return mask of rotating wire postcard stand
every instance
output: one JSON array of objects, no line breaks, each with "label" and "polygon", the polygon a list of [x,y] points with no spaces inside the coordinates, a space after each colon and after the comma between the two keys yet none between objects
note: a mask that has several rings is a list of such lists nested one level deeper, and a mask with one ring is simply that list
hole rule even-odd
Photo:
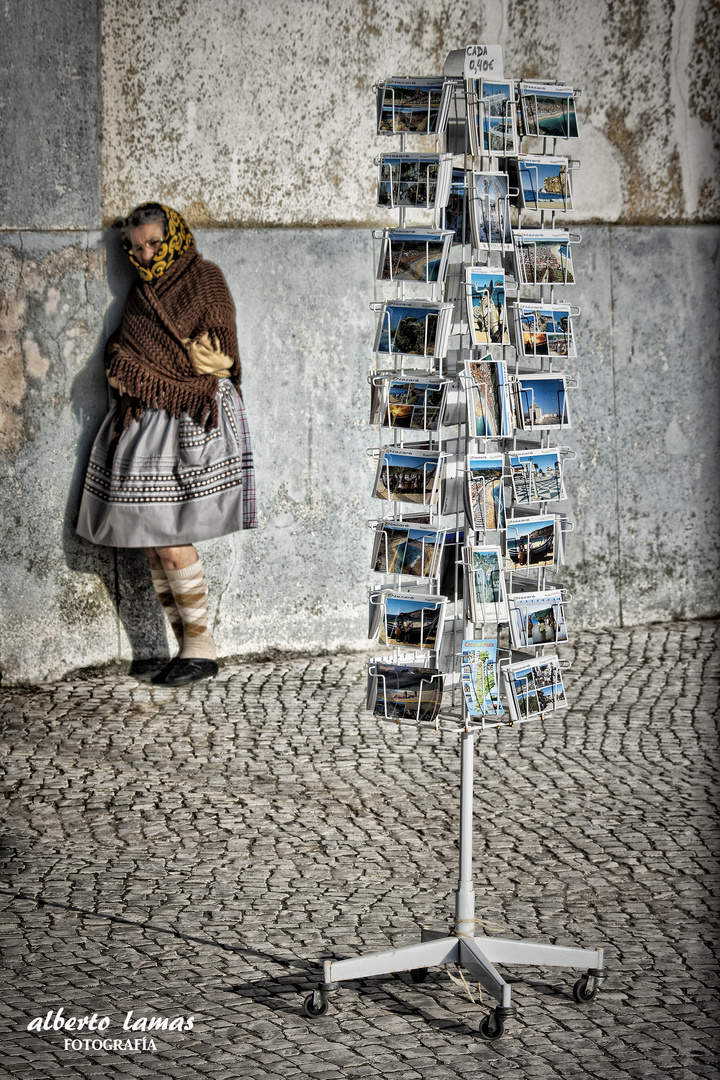
[{"label": "rotating wire postcard stand", "polygon": [[[510,244],[473,246],[468,209],[469,188],[463,185],[462,236],[455,244],[446,280],[425,281],[425,303],[455,304],[449,349],[422,349],[428,375],[451,380],[468,403],[436,428],[423,430],[423,442],[402,426],[380,428],[380,449],[371,452],[383,462],[388,452],[437,454],[438,471],[452,461],[456,498],[423,497],[415,507],[394,499],[390,475],[383,467],[383,495],[394,509],[388,517],[400,522],[420,522],[465,538],[461,558],[455,557],[446,596],[441,595],[439,566],[420,583],[402,574],[385,574],[393,583],[370,591],[373,605],[381,591],[423,603],[436,596],[445,625],[434,650],[408,649],[405,641],[394,641],[392,654],[370,661],[368,705],[380,719],[457,734],[460,740],[460,798],[459,873],[451,931],[422,929],[420,943],[364,956],[324,963],[324,980],[303,1002],[309,1017],[323,1016],[341,981],[408,971],[414,982],[423,982],[431,966],[457,964],[498,1002],[480,1024],[480,1037],[491,1041],[502,1036],[506,1020],[516,1015],[509,984],[494,965],[520,964],[586,969],[572,989],[576,1002],[592,1001],[606,976],[602,950],[559,946],[477,935],[473,873],[473,784],[475,740],[485,732],[540,719],[567,705],[562,675],[567,662],[544,652],[560,620],[557,585],[546,581],[546,571],[561,564],[565,534],[573,526],[561,515],[549,511],[541,479],[533,478],[533,506],[514,501],[521,513],[494,522],[496,529],[477,529],[467,498],[457,498],[458,483],[465,492],[465,472],[472,457],[536,452],[552,454],[549,429],[531,426],[510,431],[504,417],[495,424],[489,414],[502,415],[505,408],[495,400],[499,374],[516,386],[520,376],[517,349],[505,342],[474,345],[465,312],[463,267],[483,267],[503,274]],[[463,172],[498,174],[499,156],[516,155],[523,144],[515,132],[515,108],[502,99],[481,100],[476,82],[451,76],[453,116],[466,115]],[[541,644],[530,643],[521,651],[510,645],[508,596],[531,589],[534,598],[548,591],[551,615],[543,617]],[[524,275],[520,291],[535,290],[527,300],[551,307],[555,302],[553,281],[568,281],[568,272]],[[396,352],[385,353],[376,368],[386,377],[389,358],[397,375],[407,371],[407,357]],[[533,361],[542,373],[552,373],[555,356],[533,349]],[[406,229],[406,207],[392,195],[379,203],[398,208],[399,229]],[[542,235],[555,229],[555,211],[539,211]],[[446,225],[443,205],[434,206],[433,228],[441,231]],[[436,133],[434,160],[451,165]],[[406,280],[395,281],[396,303],[406,301]],[[540,264],[529,230],[523,230],[535,268]],[[556,154],[556,138],[543,138],[543,154]],[[503,467],[500,482],[509,492],[512,469]],[[483,362],[499,365],[493,386],[491,373],[481,371]],[[518,86],[500,77],[492,91]],[[406,135],[401,133],[398,160],[405,161]],[[387,302],[372,305],[383,320]],[[504,286],[513,294],[516,285],[507,274]],[[382,173],[379,178],[381,193],[390,186]],[[500,696],[503,685],[508,708],[503,708]],[[417,370],[418,355],[410,359]]]}]

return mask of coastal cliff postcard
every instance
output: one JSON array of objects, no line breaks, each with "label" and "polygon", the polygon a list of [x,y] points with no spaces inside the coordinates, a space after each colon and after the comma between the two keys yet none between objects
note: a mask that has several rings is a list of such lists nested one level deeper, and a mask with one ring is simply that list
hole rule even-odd
[{"label": "coastal cliff postcard", "polygon": [[573,208],[571,178],[568,159],[564,157],[529,155],[520,154],[518,158],[518,173],[521,204],[525,209],[542,210],[571,211]]},{"label": "coastal cliff postcard", "polygon": [[462,381],[465,389],[467,415],[466,420],[469,436],[475,438],[500,438],[511,437],[513,433],[513,425],[507,369],[505,361],[494,361],[489,355],[478,361],[464,360]]},{"label": "coastal cliff postcard", "polygon": [[437,302],[421,300],[386,301],[380,306],[374,346],[374,352],[381,353],[411,355],[442,358],[446,355],[452,314],[454,305],[449,302]]},{"label": "coastal cliff postcard", "polygon": [[448,388],[448,380],[444,379],[405,375],[400,376],[376,375],[371,378],[371,423],[393,428],[424,430],[438,430],[442,424]]},{"label": "coastal cliff postcard", "polygon": [[378,468],[372,493],[373,497],[385,500],[430,505],[437,501],[445,455],[441,452],[420,450],[408,448],[385,448],[380,454]]},{"label": "coastal cliff postcard", "polygon": [[578,129],[575,105],[575,93],[573,88],[556,84],[536,82],[520,82],[519,87],[520,104],[523,118],[523,130],[525,135],[563,139],[578,139]]},{"label": "coastal cliff postcard", "polygon": [[512,388],[512,396],[515,413],[516,427],[525,430],[549,430],[571,427],[566,388],[566,378],[563,374],[549,373],[533,373],[516,375]]},{"label": "coastal cliff postcard", "polygon": [[370,595],[371,616],[369,637],[378,637],[380,644],[410,650],[437,650],[440,646],[446,597],[390,591],[381,591]]},{"label": "coastal cliff postcard", "polygon": [[440,76],[408,78],[396,76],[377,86],[377,134],[390,135],[405,133],[438,135],[444,131],[447,121],[449,103],[453,84]]},{"label": "coastal cliff postcard", "polygon": [[505,527],[504,485],[503,481],[504,459],[502,454],[467,455],[465,469],[466,485],[467,515],[474,530],[497,530]]},{"label": "coastal cliff postcard", "polygon": [[571,243],[577,242],[576,238],[571,240],[570,232],[560,230],[525,229],[513,231],[516,273],[519,282],[532,285],[545,284],[575,284],[575,278],[571,247]]},{"label": "coastal cliff postcard", "polygon": [[516,155],[518,151],[514,83],[510,80],[479,79],[467,82],[468,120],[468,127],[473,156],[486,155],[507,157]]},{"label": "coastal cliff postcard", "polygon": [[558,566],[564,561],[562,537],[562,529],[558,527],[558,517],[551,515],[508,519],[506,525],[506,550],[505,567],[510,570]]},{"label": "coastal cliff postcard", "polygon": [[433,722],[437,716],[442,702],[443,674],[438,668],[391,663],[384,659],[373,659],[368,664],[367,709],[383,719],[392,720],[407,720],[421,722]]},{"label": "coastal cliff postcard", "polygon": [[500,548],[495,546],[470,546],[466,552],[466,562],[472,621],[476,625],[482,625],[488,622],[507,622],[508,616],[507,601]]},{"label": "coastal cliff postcard", "polygon": [[468,713],[472,716],[499,716],[505,714],[499,694],[499,681],[497,667],[497,638],[484,638],[482,639],[467,639],[462,641],[461,668],[461,685]]},{"label": "coastal cliff postcard", "polygon": [[516,350],[522,355],[529,357],[548,356],[560,358],[577,355],[573,326],[573,314],[577,314],[579,309],[564,305],[520,302],[514,305]]},{"label": "coastal cliff postcard", "polygon": [[514,500],[516,504],[530,504],[538,502],[547,502],[565,500],[566,494],[563,479],[563,472],[561,454],[559,448],[546,448],[548,449],[521,451],[510,451],[508,455],[512,482]]},{"label": "coastal cliff postcard", "polygon": [[505,666],[502,669],[511,716],[516,720],[522,720],[567,707],[567,701],[560,668],[559,658],[554,656],[536,658]]},{"label": "coastal cliff postcard", "polygon": [[508,595],[509,624],[512,646],[521,649],[541,646],[547,644],[566,642],[568,638],[563,603],[563,593],[559,590],[527,592]]},{"label": "coastal cliff postcard", "polygon": [[470,205],[473,242],[475,247],[490,250],[512,251],[513,245],[510,212],[509,183],[508,174],[499,172],[472,172],[469,201]]},{"label": "coastal cliff postcard", "polygon": [[453,235],[452,231],[414,228],[384,230],[377,272],[378,280],[391,281],[444,282],[446,273],[448,256]]},{"label": "coastal cliff postcard", "polygon": [[378,188],[377,205],[388,209],[399,208],[432,209],[445,207],[449,195],[452,170],[452,154],[412,153],[387,153],[378,157]]},{"label": "coastal cliff postcard", "polygon": [[402,521],[383,521],[376,526],[371,568],[377,573],[397,574],[420,578],[436,577],[440,571],[442,553],[446,530]]},{"label": "coastal cliff postcard", "polygon": [[471,340],[474,345],[485,345],[494,344],[509,345],[510,341],[505,296],[505,276],[502,269],[470,266],[466,268],[466,281],[465,286],[467,317],[470,329]]}]

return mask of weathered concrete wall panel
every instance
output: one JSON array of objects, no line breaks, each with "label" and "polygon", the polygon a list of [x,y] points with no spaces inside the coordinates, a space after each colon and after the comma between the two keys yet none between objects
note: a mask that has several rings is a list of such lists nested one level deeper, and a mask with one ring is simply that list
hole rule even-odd
[{"label": "weathered concrete wall panel", "polygon": [[91,229],[100,227],[100,0],[63,0],[58,5],[36,0],[10,0],[0,6],[0,227],[12,229]]},{"label": "weathered concrete wall panel", "polygon": [[584,91],[578,102],[582,141],[568,143],[571,155],[583,159],[575,184],[576,220],[635,223],[717,221],[720,214],[720,189],[717,174],[717,20],[711,17],[711,0],[646,0],[632,4],[603,0],[489,0],[482,4],[469,0],[390,0],[337,4],[322,0],[240,6],[232,0],[209,0],[193,7],[175,0],[103,0],[103,204],[106,217],[127,212],[136,203],[158,197],[204,225],[307,225],[387,223],[387,212],[375,208],[373,157],[399,142],[376,137],[373,84],[392,74],[441,74],[447,53],[470,42],[501,42],[505,51],[505,70],[508,77],[563,78]]}]

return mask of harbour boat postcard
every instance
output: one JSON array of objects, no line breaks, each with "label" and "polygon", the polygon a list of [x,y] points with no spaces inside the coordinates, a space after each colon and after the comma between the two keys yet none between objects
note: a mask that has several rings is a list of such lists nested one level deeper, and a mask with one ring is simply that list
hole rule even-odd
[{"label": "harbour boat postcard", "polygon": [[505,527],[504,485],[503,481],[504,459],[502,454],[485,454],[481,455],[468,455],[466,462],[466,491],[468,516],[474,530],[497,530]]},{"label": "harbour boat postcard", "polygon": [[479,153],[506,157],[516,155],[518,151],[515,117],[515,93],[513,81],[482,79],[475,82],[476,90],[479,99],[477,105],[477,125]]},{"label": "harbour boat postcard", "polygon": [[544,656],[502,667],[511,716],[518,721],[567,707],[567,700],[563,683],[559,658],[555,656]]},{"label": "harbour boat postcard", "polygon": [[461,667],[461,685],[468,713],[473,716],[499,716],[505,714],[499,694],[499,681],[497,667],[497,638],[482,638],[480,639],[467,639],[462,642]]},{"label": "harbour boat postcard", "polygon": [[433,722],[437,716],[442,703],[443,675],[439,668],[390,663],[383,659],[373,659],[368,664],[367,708],[379,717],[390,720],[408,720],[422,722]]},{"label": "harbour boat postcard", "polygon": [[519,282],[533,285],[538,284],[574,284],[575,280],[571,246],[571,237],[569,232],[560,230],[528,230],[513,230],[516,271]]},{"label": "harbour boat postcard", "polygon": [[372,376],[371,423],[389,427],[423,430],[438,430],[442,424],[448,388],[448,380],[424,377],[383,375]]},{"label": "harbour boat postcard", "polygon": [[377,134],[382,135],[391,135],[399,133],[429,134],[436,135],[445,131],[452,84],[441,77],[395,78],[389,79],[377,87]]},{"label": "harbour boat postcard", "polygon": [[549,448],[541,450],[509,451],[509,459],[514,499],[516,504],[528,504],[564,500],[566,496],[563,479],[563,472],[561,456],[558,448]]},{"label": "harbour boat postcard", "polygon": [[452,168],[452,154],[414,153],[381,154],[378,160],[378,205],[388,208],[402,207],[428,209],[445,207],[449,193]]},{"label": "harbour boat postcard", "polygon": [[420,578],[436,577],[440,571],[441,559],[446,530],[430,526],[425,527],[415,524],[402,521],[383,521],[376,526],[372,562],[372,568],[375,572],[391,574],[397,574]]},{"label": "harbour boat postcard", "polygon": [[397,448],[385,448],[380,455],[372,496],[387,501],[405,502],[426,505],[433,505],[437,500],[444,458],[443,452]]},{"label": "harbour boat postcard", "polygon": [[512,646],[516,648],[527,648],[568,641],[568,637],[563,604],[563,593],[559,590],[527,592],[508,595],[509,622]]},{"label": "harbour boat postcard", "polygon": [[467,560],[468,590],[471,602],[471,615],[474,625],[482,625],[488,622],[507,622],[508,616],[507,601],[500,548],[493,546],[470,546],[466,553]]},{"label": "harbour boat postcard", "polygon": [[562,530],[557,527],[557,519],[555,515],[508,519],[506,523],[506,550],[505,567],[510,570],[528,568],[559,566],[563,560],[562,555]]},{"label": "harbour boat postcard", "polygon": [[388,301],[379,306],[380,317],[377,324],[374,351],[381,353],[443,357],[447,351],[447,344],[453,307],[453,303],[416,300]]},{"label": "harbour boat postcard", "polygon": [[381,644],[404,649],[435,650],[439,648],[442,631],[444,610],[446,603],[446,597],[400,592],[385,591],[371,595],[371,607],[380,611],[379,625],[376,630],[377,616],[371,617],[371,637],[377,636]]},{"label": "harbour boat postcard", "polygon": [[453,234],[450,230],[435,230],[416,228],[404,228],[384,230],[377,273],[377,279],[387,281],[396,281],[441,282],[445,280],[448,256]]},{"label": "harbour boat postcard", "polygon": [[472,341],[474,345],[491,344],[510,344],[505,295],[505,274],[500,268],[466,267],[466,282],[465,286],[467,315]]},{"label": "harbour boat postcard", "polygon": [[470,204],[473,242],[475,247],[490,250],[512,250],[513,243],[511,227],[508,174],[499,172],[473,172],[471,176],[470,193]]},{"label": "harbour boat postcard", "polygon": [[571,178],[568,159],[564,157],[529,155],[520,154],[518,158],[519,186],[522,206],[527,209],[540,210],[547,209],[565,212],[573,210]]},{"label": "harbour boat postcard", "polygon": [[516,427],[526,430],[549,430],[571,427],[566,390],[566,377],[558,373],[540,373],[524,374],[520,373],[513,382],[512,395],[515,411]]},{"label": "harbour boat postcard", "polygon": [[519,87],[520,100],[523,117],[523,128],[525,135],[563,139],[578,138],[578,129],[575,105],[575,94],[572,87],[536,82],[520,82]]},{"label": "harbour boat postcard", "polygon": [[521,355],[532,357],[541,356],[564,357],[577,355],[573,326],[573,313],[577,314],[579,310],[568,305],[556,305],[520,302],[513,305],[516,322],[516,348]]},{"label": "harbour boat postcard", "polygon": [[513,433],[513,426],[507,370],[505,361],[494,361],[489,355],[480,360],[465,360],[463,366],[463,382],[466,400],[468,434],[474,438],[500,438],[511,437]]}]

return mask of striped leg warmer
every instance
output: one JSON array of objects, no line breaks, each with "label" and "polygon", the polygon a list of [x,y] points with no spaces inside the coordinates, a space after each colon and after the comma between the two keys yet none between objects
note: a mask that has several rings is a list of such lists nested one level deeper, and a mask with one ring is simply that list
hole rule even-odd
[{"label": "striped leg warmer", "polygon": [[208,587],[200,559],[195,563],[183,569],[165,571],[183,628],[183,641],[179,656],[184,659],[188,658],[216,660],[217,656],[213,640],[208,628]]},{"label": "striped leg warmer", "polygon": [[174,600],[172,590],[165,571],[161,569],[151,569],[152,582],[159,600],[171,626],[179,646],[182,647],[183,641],[183,623]]}]

